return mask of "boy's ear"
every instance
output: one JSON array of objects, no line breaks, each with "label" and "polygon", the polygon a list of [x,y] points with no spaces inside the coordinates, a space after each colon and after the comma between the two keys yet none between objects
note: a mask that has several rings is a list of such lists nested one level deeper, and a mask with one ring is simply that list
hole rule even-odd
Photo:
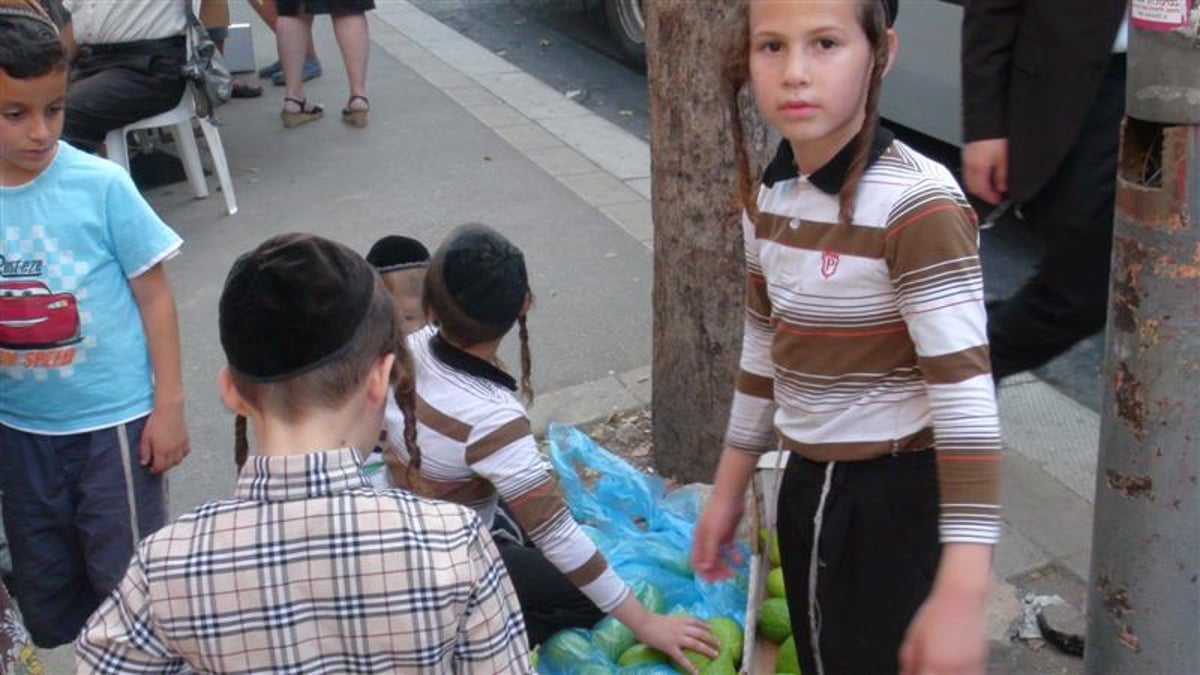
[{"label": "boy's ear", "polygon": [[376,360],[367,377],[367,395],[369,400],[373,402],[385,401],[391,390],[391,373],[396,360],[395,354],[389,354]]},{"label": "boy's ear", "polygon": [[245,401],[237,390],[227,366],[223,366],[219,369],[218,376],[218,386],[220,397],[224,406],[232,413],[236,415],[245,415],[248,407]]},{"label": "boy's ear", "polygon": [[885,76],[890,71],[896,60],[900,43],[898,33],[893,29],[888,29],[885,38],[888,44],[888,58],[884,72]]}]

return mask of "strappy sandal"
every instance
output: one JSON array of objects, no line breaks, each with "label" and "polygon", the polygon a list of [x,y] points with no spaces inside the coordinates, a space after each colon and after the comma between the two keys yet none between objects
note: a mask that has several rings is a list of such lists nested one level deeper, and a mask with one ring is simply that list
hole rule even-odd
[{"label": "strappy sandal", "polygon": [[[285,128],[294,128],[307,123],[321,118],[324,114],[323,107],[318,104],[309,104],[306,99],[297,99],[285,96],[285,108],[279,113]],[[289,111],[286,107],[288,102],[297,104],[299,111]]]},{"label": "strappy sandal", "polygon": [[[367,97],[359,95],[355,95],[350,97],[347,103],[347,107],[342,110],[342,120],[349,125],[360,128],[367,126],[367,122],[370,105]],[[349,107],[355,100],[360,100],[364,102],[367,107],[360,109],[353,109]]]}]

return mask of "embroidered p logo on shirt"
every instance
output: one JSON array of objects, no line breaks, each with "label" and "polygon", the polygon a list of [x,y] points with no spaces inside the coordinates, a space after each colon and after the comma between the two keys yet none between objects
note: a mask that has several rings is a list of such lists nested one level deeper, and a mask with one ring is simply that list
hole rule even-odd
[{"label": "embroidered p logo on shirt", "polygon": [[821,255],[821,274],[823,278],[827,279],[831,277],[836,273],[840,260],[840,253],[828,250],[824,250]]}]

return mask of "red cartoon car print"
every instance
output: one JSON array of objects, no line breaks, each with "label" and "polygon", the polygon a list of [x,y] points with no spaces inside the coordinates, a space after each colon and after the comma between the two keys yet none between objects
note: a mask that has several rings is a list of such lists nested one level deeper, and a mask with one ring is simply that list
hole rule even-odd
[{"label": "red cartoon car print", "polygon": [[76,342],[80,339],[80,324],[76,298],[70,293],[52,293],[46,285],[38,281],[0,281],[0,347],[19,349],[55,347]]}]

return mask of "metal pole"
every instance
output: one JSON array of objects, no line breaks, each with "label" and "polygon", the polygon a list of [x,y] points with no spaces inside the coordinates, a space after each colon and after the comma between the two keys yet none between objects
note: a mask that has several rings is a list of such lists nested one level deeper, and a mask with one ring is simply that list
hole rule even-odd
[{"label": "metal pole", "polygon": [[1088,600],[1088,625],[1085,671],[1091,675],[1200,673],[1200,318],[1200,18],[1200,0],[1133,0],[1129,53],[1127,115],[1122,131],[1105,372],[1106,378]]}]

